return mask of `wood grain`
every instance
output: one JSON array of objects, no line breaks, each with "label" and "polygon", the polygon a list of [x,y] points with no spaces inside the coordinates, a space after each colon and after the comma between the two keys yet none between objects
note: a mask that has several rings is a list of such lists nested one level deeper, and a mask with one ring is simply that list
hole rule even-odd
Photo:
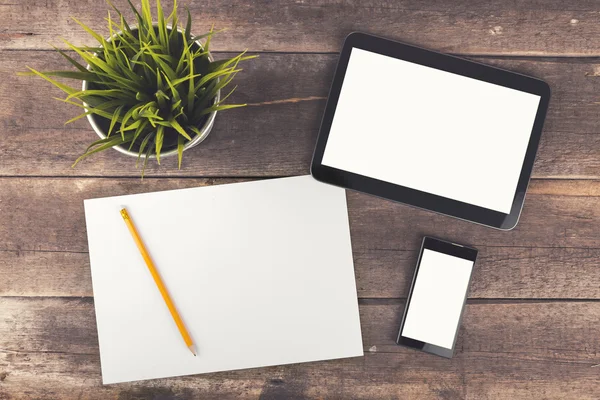
[{"label": "wood grain", "polygon": [[[511,247],[493,247],[479,246],[480,255],[470,289],[469,298],[478,299],[492,298],[523,299],[533,298],[566,299],[600,299],[600,249]],[[91,280],[88,253],[33,251],[0,251],[0,296],[30,296],[69,297],[92,296]],[[417,258],[417,250],[394,250],[373,249],[354,251],[356,281],[359,298],[406,298]]]},{"label": "wood grain", "polygon": [[503,304],[468,304],[455,358],[448,360],[396,346],[393,342],[398,326],[402,304],[360,305],[365,357],[334,361],[220,373],[139,383],[101,386],[96,332],[93,305],[89,299],[0,298],[1,309],[5,311],[0,318],[0,393],[20,397],[53,398],[127,398],[198,398],[321,398],[325,397],[384,398],[511,399],[543,393],[547,399],[571,398],[592,399],[597,395],[598,365],[599,328],[596,322],[600,316],[600,302]]},{"label": "wood grain", "polygon": [[[560,302],[498,302],[468,303],[463,320],[463,326],[456,345],[458,358],[473,357],[490,353],[506,359],[549,361],[572,363],[597,364],[600,360],[596,350],[600,344],[600,327],[597,323],[600,317],[600,301]],[[95,317],[92,298],[56,298],[0,297],[3,312],[0,318],[0,350],[9,353],[43,352],[97,355],[98,351]],[[405,302],[366,301],[360,308],[364,350],[374,352],[409,354],[413,352],[394,344]]]},{"label": "wood grain", "polygon": [[[478,226],[356,193],[348,192],[349,211],[359,297],[376,298],[398,298],[406,296],[415,263],[421,237],[428,234],[472,244],[480,249],[480,256],[475,273],[471,294],[471,298],[600,298],[600,239],[596,223],[600,209],[600,181],[565,181],[543,180],[532,182],[521,221],[514,231],[504,232]],[[145,179],[129,178],[111,179],[89,178],[72,179],[50,178],[0,178],[0,203],[4,218],[0,230],[0,296],[91,296],[91,288],[83,206],[83,199],[97,197],[230,183],[238,180],[228,179]]]},{"label": "wood grain", "polygon": [[[597,39],[600,29],[597,20],[598,4],[593,1],[579,1],[571,3],[557,0],[534,2],[523,0],[508,2],[472,2],[464,0],[424,2],[413,0],[386,2],[374,0],[356,1],[321,0],[313,1],[269,0],[237,1],[234,5],[225,0],[218,0],[207,3],[184,1],[179,3],[189,4],[194,20],[194,32],[206,31],[213,23],[219,28],[227,28],[214,41],[215,49],[223,50],[286,51],[309,52],[337,52],[345,36],[354,31],[364,31],[449,52],[468,54],[555,55],[599,55],[600,49]],[[13,1],[1,4],[6,28],[0,34],[0,49],[45,49],[50,41],[63,45],[58,38],[63,37],[78,44],[91,43],[84,31],[69,18],[74,15],[93,28],[105,33],[105,23],[108,7],[104,2],[65,0],[31,0],[24,2]],[[119,0],[114,2],[125,11],[126,1]]]},{"label": "wood grain", "polygon": [[[245,108],[219,113],[212,132],[205,142],[185,154],[182,170],[176,169],[176,159],[167,159],[159,169],[153,163],[148,170],[150,176],[272,176],[307,174],[336,58],[334,54],[261,54],[259,58],[248,62],[236,79],[239,86],[231,101],[254,104]],[[17,77],[16,72],[25,69],[25,65],[47,69],[69,68],[54,52],[28,51],[2,51],[0,55],[0,71],[5,76],[0,82],[0,176],[140,176],[140,171],[134,168],[135,160],[111,150],[97,155],[71,169],[71,164],[96,137],[85,119],[64,127],[64,122],[78,114],[78,109],[51,99],[61,95],[60,91],[33,77]],[[560,59],[528,60],[478,58],[484,62],[546,79],[554,90],[550,109],[533,175],[539,178],[600,178],[600,131],[597,124],[600,119],[600,88],[600,65],[595,59],[585,60]]]},{"label": "wood grain", "polygon": [[61,353],[0,353],[0,399],[58,399],[139,400],[252,399],[269,400],[292,399],[388,399],[501,400],[530,399],[561,400],[567,399],[598,400],[597,367],[584,364],[512,359],[508,360],[489,354],[450,362],[417,352],[413,354],[383,353],[368,353],[362,358],[237,371],[105,386],[101,386],[99,360],[97,355]]},{"label": "wood grain", "polygon": [[[357,192],[347,192],[349,214],[354,250],[413,250],[419,248],[420,238],[424,235],[436,235],[476,246],[502,247],[561,248],[600,248],[600,239],[597,222],[600,212],[600,196],[581,196],[576,193],[552,194],[536,194],[538,183],[544,191],[556,181],[535,181],[525,203],[519,224],[511,231],[501,231],[402,205]],[[0,226],[0,250],[87,252],[83,199],[199,186],[233,181],[214,179],[153,179],[125,178],[0,178],[0,202],[3,212],[3,220]],[[585,181],[591,191],[597,190],[600,181]]]}]

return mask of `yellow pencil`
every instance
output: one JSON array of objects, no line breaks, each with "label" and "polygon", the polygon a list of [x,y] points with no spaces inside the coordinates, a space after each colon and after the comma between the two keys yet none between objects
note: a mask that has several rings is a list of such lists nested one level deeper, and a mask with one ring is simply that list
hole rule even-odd
[{"label": "yellow pencil", "polygon": [[132,221],[125,208],[122,208],[121,214],[151,274],[174,320],[185,343],[195,357],[196,353],[192,339],[187,331],[183,322],[177,311],[175,306],[169,295],[167,290],[142,241]]}]

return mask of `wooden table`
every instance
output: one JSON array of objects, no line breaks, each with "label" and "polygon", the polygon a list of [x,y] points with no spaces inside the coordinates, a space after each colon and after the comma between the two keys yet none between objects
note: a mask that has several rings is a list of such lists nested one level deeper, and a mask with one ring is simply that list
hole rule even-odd
[{"label": "wooden table", "polygon": [[[69,66],[48,47],[61,36],[80,44],[90,40],[68,16],[76,16],[96,29],[103,29],[107,6],[98,0],[23,0],[0,3],[2,19],[0,34],[0,391],[0,399],[26,398],[157,399],[297,398],[600,399],[600,111],[600,3],[592,1],[513,1],[509,2],[334,0],[193,1],[191,7],[197,33],[213,23],[228,30],[213,39],[217,57],[247,48],[260,54],[238,77],[239,90],[232,101],[250,103],[247,108],[220,113],[208,140],[187,153],[181,170],[176,169],[176,159],[165,159],[160,169],[153,165],[142,182],[132,159],[110,150],[71,168],[71,163],[96,136],[85,120],[62,126],[77,110],[50,98],[62,94],[38,80],[14,76],[27,65],[51,70]],[[106,386],[102,387],[82,199],[226,183],[240,180],[306,174],[338,52],[345,35],[356,29],[406,41],[543,78],[552,86],[553,96],[531,185],[519,225],[511,232],[498,231],[356,193],[347,193],[365,353],[359,358]],[[394,341],[421,237],[428,234],[472,244],[481,250],[454,360],[447,360],[396,346]],[[372,74],[373,84],[384,85],[386,78]]]}]

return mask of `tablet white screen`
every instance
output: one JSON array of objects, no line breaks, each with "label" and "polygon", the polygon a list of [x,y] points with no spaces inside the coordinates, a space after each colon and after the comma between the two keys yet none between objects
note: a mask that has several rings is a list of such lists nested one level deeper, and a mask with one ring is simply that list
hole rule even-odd
[{"label": "tablet white screen", "polygon": [[423,253],[402,332],[402,336],[450,349],[453,347],[454,339],[468,287],[469,279],[474,262],[453,256],[425,249]]},{"label": "tablet white screen", "polygon": [[353,47],[321,164],[335,168],[508,214],[511,208],[527,147],[540,100],[539,96],[359,49]]}]

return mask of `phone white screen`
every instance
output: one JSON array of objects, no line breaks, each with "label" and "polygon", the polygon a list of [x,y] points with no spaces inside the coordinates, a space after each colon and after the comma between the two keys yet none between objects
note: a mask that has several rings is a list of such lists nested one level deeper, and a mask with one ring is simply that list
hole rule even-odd
[{"label": "phone white screen", "polygon": [[322,160],[323,165],[508,214],[510,213],[517,186],[540,100],[540,96],[401,60],[353,47]]},{"label": "phone white screen", "polygon": [[424,248],[402,331],[402,336],[449,349],[453,347],[454,339],[458,326],[474,262]]}]

